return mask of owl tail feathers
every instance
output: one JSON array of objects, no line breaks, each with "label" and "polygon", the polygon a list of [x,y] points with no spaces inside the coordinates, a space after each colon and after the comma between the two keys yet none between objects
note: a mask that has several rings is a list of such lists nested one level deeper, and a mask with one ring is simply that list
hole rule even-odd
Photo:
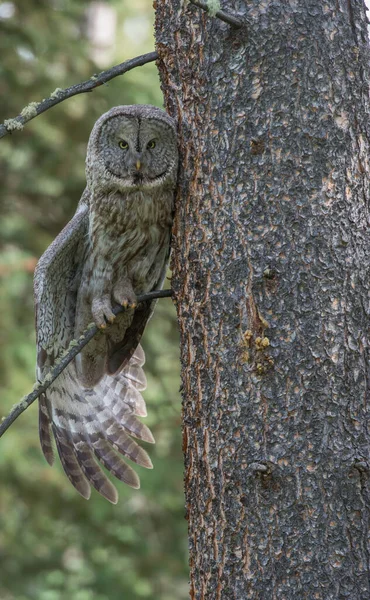
[{"label": "owl tail feathers", "polygon": [[64,471],[72,484],[75,488],[85,499],[89,499],[91,494],[91,488],[78,462],[73,450],[60,434],[57,428],[53,425],[53,431],[58,452]]},{"label": "owl tail feathers", "polygon": [[51,430],[55,439],[57,450],[65,473],[76,490],[86,499],[90,498],[91,486],[112,503],[116,504],[118,500],[117,490],[103,471],[103,466],[119,480],[136,489],[140,487],[139,476],[126,462],[126,458],[135,463],[146,468],[152,468],[152,463],[147,453],[133,438],[153,443],[154,439],[148,427],[136,417],[146,414],[145,403],[140,393],[145,383],[145,378],[140,364],[141,358],[136,357],[115,376],[106,376],[93,388],[83,388],[79,383],[74,364],[69,365],[53,384],[40,402],[40,439],[43,452],[50,465],[53,461]]},{"label": "owl tail feathers", "polygon": [[39,437],[42,450],[45,457],[48,463],[52,466],[54,462],[54,453],[52,444],[51,431],[51,426],[49,418],[48,413],[46,402],[45,395],[41,395],[39,399]]},{"label": "owl tail feathers", "polygon": [[73,439],[73,435],[62,433],[54,425],[53,430],[59,456],[65,473],[76,490],[86,499],[90,498],[91,491],[90,484],[100,494],[113,504],[118,504],[118,493],[115,487],[102,470],[98,461],[111,473],[117,478],[133,488],[140,489],[140,481],[138,476],[112,448],[109,443],[95,435],[95,441]]},{"label": "owl tail feathers", "polygon": [[59,456],[64,470],[69,480],[82,497],[89,500],[91,493],[91,485],[100,494],[113,504],[117,504],[118,500],[118,493],[116,488],[101,469],[96,460],[97,459],[113,474],[119,479],[134,488],[140,488],[140,483],[137,474],[118,456],[113,451],[102,439],[96,447],[90,446],[88,442],[81,441],[73,443],[71,439],[63,438],[57,428],[53,427],[54,434]]}]

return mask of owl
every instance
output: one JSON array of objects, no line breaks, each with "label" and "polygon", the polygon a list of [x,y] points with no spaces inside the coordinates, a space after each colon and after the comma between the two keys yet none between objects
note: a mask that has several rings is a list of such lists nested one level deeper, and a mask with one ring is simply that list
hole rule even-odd
[{"label": "owl", "polygon": [[[139,477],[123,457],[147,468],[153,467],[148,454],[133,438],[154,443],[152,433],[137,417],[146,416],[146,408],[141,392],[147,387],[143,367],[145,356],[139,342],[146,324],[154,308],[154,301],[137,304],[137,295],[161,288],[164,279],[169,255],[170,237],[178,160],[175,122],[161,109],[149,105],[117,106],[100,117],[94,125],[88,144],[86,163],[87,184],[74,216],[42,256],[37,265],[34,278],[37,350],[37,376],[41,380],[53,366],[71,341],[79,337],[89,323],[95,322],[99,329],[97,334],[39,399],[39,434],[42,449],[47,461],[52,465],[54,457],[52,435],[64,470],[71,483],[84,498],[90,498],[91,486],[114,504],[118,499],[117,490],[101,468],[101,464],[118,479],[135,488],[139,488]],[[127,309],[115,317],[111,308],[120,304]]]}]

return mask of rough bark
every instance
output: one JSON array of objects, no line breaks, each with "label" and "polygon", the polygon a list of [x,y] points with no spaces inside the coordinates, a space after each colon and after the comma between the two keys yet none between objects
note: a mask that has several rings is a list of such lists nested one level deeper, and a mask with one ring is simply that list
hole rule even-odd
[{"label": "rough bark", "polygon": [[181,339],[186,502],[189,525],[191,598],[196,600],[261,599],[370,599],[369,528],[370,504],[369,471],[369,261],[369,59],[365,12],[363,0],[249,0],[223,0],[222,9],[245,20],[247,27],[236,30],[186,2],[156,0],[156,36],[162,85],[169,113],[178,117],[182,164],[173,239],[173,288],[176,294]]}]

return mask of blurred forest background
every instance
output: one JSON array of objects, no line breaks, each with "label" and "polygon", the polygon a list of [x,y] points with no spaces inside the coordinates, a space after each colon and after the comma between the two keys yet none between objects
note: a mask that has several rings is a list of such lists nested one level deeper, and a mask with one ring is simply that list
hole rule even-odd
[{"label": "blurred forest background", "polygon": [[[88,502],[81,498],[69,483],[58,462],[50,469],[39,450],[36,403],[18,420],[0,441],[0,600],[180,600],[188,597],[187,544],[182,481],[178,347],[175,312],[169,299],[160,301],[142,342],[147,355],[148,390],[145,395],[149,415],[145,421],[153,431],[157,444],[148,448],[154,464],[153,472],[137,467],[143,484],[140,490],[133,490],[116,481],[120,496],[119,505],[113,506],[93,492]],[[114,80],[90,93],[69,99],[32,121],[22,130],[0,140],[0,392],[2,417],[34,385],[35,352],[32,277],[37,259],[73,214],[85,183],[84,164],[88,136],[97,117],[115,104],[148,103],[163,106],[155,64],[148,64]],[[58,87],[63,88],[86,79],[109,66],[154,49],[152,0],[91,2],[79,0],[15,0],[7,3],[0,1],[0,121],[16,116],[26,104],[49,96]]]}]

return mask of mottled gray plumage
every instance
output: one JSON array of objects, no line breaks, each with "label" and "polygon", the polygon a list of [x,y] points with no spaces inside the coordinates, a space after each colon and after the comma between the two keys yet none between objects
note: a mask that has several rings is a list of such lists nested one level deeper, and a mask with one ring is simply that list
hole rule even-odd
[{"label": "mottled gray plumage", "polygon": [[[167,265],[178,157],[174,122],[165,112],[153,106],[117,106],[99,118],[92,131],[88,146],[86,164],[87,185],[73,218],[42,256],[35,271],[36,322],[39,378],[44,376],[73,338],[77,338],[90,322],[94,321],[102,329],[40,398],[39,425],[41,446],[48,463],[53,463],[52,431],[63,467],[72,484],[87,499],[90,495],[90,484],[111,502],[117,503],[117,490],[103,472],[97,460],[119,479],[134,487],[139,487],[139,477],[123,459],[122,455],[142,466],[152,467],[149,456],[130,436],[150,442],[154,441],[151,431],[136,418],[146,415],[145,403],[140,392],[147,386],[143,370],[144,354],[139,341],[154,306],[153,302],[136,306],[136,295],[162,287]],[[118,303],[129,308],[115,318],[111,307]]]}]

